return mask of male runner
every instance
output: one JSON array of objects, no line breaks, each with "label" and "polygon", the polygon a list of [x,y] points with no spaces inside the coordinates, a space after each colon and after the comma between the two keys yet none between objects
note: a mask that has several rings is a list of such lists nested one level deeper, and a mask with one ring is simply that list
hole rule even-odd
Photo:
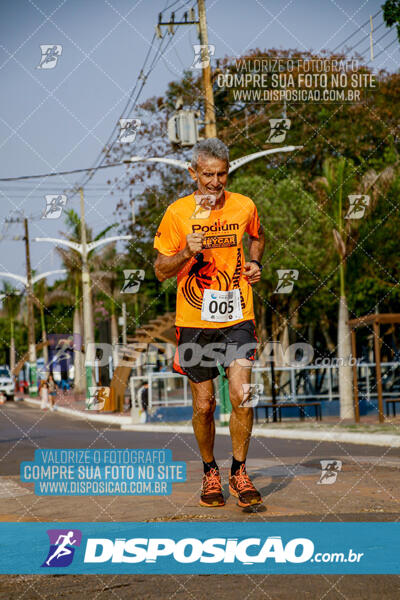
[{"label": "male runner", "polygon": [[[229,485],[230,493],[236,497],[240,506],[245,507],[260,503],[261,497],[246,472],[245,464],[253,422],[253,410],[248,404],[252,362],[257,344],[253,308],[252,285],[260,280],[262,267],[261,263],[265,242],[256,207],[252,200],[242,195],[225,191],[229,168],[229,150],[220,140],[213,138],[197,142],[189,171],[198,188],[192,195],[178,199],[167,208],[155,237],[154,246],[158,251],[155,267],[156,276],[161,281],[177,276],[176,332],[178,345],[174,361],[174,370],[189,377],[193,400],[193,427],[204,465],[204,472],[200,504],[211,508],[225,505],[218,466],[213,454],[215,433],[214,412],[216,404],[212,380],[218,375],[217,361],[224,366],[227,374],[232,412],[229,424],[233,451],[233,457]],[[249,262],[245,262],[242,241],[244,233],[249,234]],[[217,344],[219,351],[209,354]]]}]

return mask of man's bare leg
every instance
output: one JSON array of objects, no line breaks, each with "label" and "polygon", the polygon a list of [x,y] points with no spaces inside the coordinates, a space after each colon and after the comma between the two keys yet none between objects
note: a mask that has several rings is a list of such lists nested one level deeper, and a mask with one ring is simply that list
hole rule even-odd
[{"label": "man's bare leg", "polygon": [[229,386],[229,393],[232,409],[229,425],[232,443],[233,456],[239,461],[245,461],[247,455],[253,423],[253,409],[250,407],[240,406],[246,398],[244,397],[243,384],[250,384],[251,378],[251,361],[244,359],[239,359],[232,362],[227,371]]},{"label": "man's bare leg", "polygon": [[246,471],[245,465],[253,424],[253,408],[248,406],[243,405],[249,398],[249,392],[243,389],[244,384],[250,384],[251,378],[251,361],[244,359],[236,359],[227,370],[230,398],[232,406],[232,412],[229,424],[232,442],[233,456],[229,486],[230,493],[238,499],[238,505],[244,508],[262,503],[261,495],[254,486]]},{"label": "man's bare leg", "polygon": [[209,464],[213,459],[213,454],[215,435],[215,429],[214,414],[216,403],[213,385],[213,381],[209,380],[199,383],[195,383],[190,380],[193,402],[193,414],[192,421],[194,433],[196,438],[203,461]]},{"label": "man's bare leg", "polygon": [[190,382],[193,400],[193,415],[192,420],[195,436],[197,441],[204,465],[204,472],[200,500],[200,505],[211,508],[224,506],[225,502],[222,492],[221,480],[217,464],[216,464],[213,453],[215,436],[215,430],[214,413],[216,404],[212,379],[201,383]]}]

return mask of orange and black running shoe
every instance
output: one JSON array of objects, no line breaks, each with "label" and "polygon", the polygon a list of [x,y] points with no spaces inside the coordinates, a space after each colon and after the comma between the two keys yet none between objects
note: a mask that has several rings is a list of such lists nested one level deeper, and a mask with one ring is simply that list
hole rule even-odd
[{"label": "orange and black running shoe", "polygon": [[262,503],[262,499],[260,494],[251,481],[246,471],[245,465],[243,463],[235,474],[229,478],[229,490],[232,495],[238,498],[238,505],[241,507],[246,507]]},{"label": "orange and black running shoe", "polygon": [[222,492],[221,480],[220,477],[219,470],[212,467],[208,473],[204,474],[202,484],[202,488],[200,500],[200,505],[207,507],[217,507],[224,506],[225,502]]}]

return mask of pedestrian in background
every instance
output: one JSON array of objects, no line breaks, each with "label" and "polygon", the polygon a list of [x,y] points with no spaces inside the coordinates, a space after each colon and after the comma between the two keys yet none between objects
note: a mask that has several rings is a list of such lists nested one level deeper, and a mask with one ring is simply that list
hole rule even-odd
[{"label": "pedestrian in background", "polygon": [[142,412],[140,420],[143,424],[147,422],[148,410],[148,400],[149,386],[148,382],[144,382],[142,386],[139,388],[138,392],[138,396],[139,404],[142,410]]},{"label": "pedestrian in background", "polygon": [[47,409],[49,404],[48,385],[46,381],[42,380],[40,383],[39,390],[41,401],[40,409],[45,410]]},{"label": "pedestrian in background", "polygon": [[49,374],[47,381],[48,391],[50,398],[50,410],[53,411],[56,409],[55,404],[57,393],[57,387],[52,374]]}]

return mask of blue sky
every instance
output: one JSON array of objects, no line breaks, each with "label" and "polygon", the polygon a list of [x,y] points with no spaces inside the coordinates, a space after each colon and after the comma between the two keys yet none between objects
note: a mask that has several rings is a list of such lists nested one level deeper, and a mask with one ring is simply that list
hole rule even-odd
[{"label": "blue sky", "polygon": [[[166,21],[175,8],[177,19],[196,2],[165,0],[16,0],[2,2],[0,10],[0,73],[2,82],[0,100],[0,178],[80,168],[92,165],[120,117],[135,117],[122,112],[150,45],[159,13],[168,5],[175,4],[163,14]],[[253,48],[334,49],[379,10],[382,2],[353,0],[293,0],[286,2],[273,0],[206,0],[210,43],[216,46],[215,57],[238,56]],[[13,225],[5,230],[4,221],[15,210],[21,210],[28,216],[39,217],[44,207],[44,194],[58,194],[68,186],[81,180],[81,175],[26,182],[0,184],[0,231],[8,237],[22,234],[22,225]],[[162,95],[168,82],[181,76],[183,69],[189,67],[193,59],[192,44],[198,43],[195,27],[179,27],[167,51],[158,61],[144,86],[140,101],[154,95]],[[110,175],[103,171],[92,180],[86,191],[86,210],[88,223],[97,231],[112,223],[115,199],[106,192],[105,180]],[[26,274],[23,242],[4,239],[0,243],[0,270]],[[60,266],[51,244],[32,243],[32,266],[40,273]],[[62,53],[55,69],[38,69],[41,44],[62,44]],[[31,236],[61,236],[63,220],[42,220],[35,218],[30,225]],[[393,43],[374,63],[374,70],[383,67],[390,71],[398,70],[400,45]],[[350,38],[349,47],[363,39],[357,50],[368,49],[369,25]],[[376,55],[397,37],[393,30],[375,48]],[[68,206],[79,210],[79,197],[68,199]],[[375,35],[375,41],[387,31],[382,25]],[[111,175],[121,177],[124,168],[116,168]],[[375,30],[382,22],[381,14],[374,19]]]}]

